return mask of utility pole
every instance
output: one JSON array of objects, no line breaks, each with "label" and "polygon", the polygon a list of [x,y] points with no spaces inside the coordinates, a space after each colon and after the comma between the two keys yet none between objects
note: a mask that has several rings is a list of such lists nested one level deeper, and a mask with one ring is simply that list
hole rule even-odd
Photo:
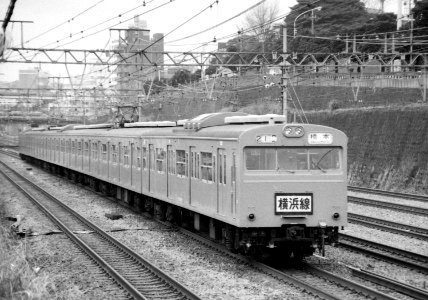
[{"label": "utility pole", "polygon": [[285,123],[287,123],[287,116],[288,112],[287,101],[289,74],[286,72],[286,68],[285,53],[287,53],[287,32],[286,23],[282,26],[283,44],[283,52],[284,54],[283,58],[282,75],[281,79],[282,99],[282,113],[285,117]]}]

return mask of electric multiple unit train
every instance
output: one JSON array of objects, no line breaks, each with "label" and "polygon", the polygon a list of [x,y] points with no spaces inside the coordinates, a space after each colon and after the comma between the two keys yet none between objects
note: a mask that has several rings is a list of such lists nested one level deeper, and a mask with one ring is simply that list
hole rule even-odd
[{"label": "electric multiple unit train", "polygon": [[312,124],[286,123],[282,115],[249,115],[242,113],[213,113],[199,116],[183,122],[137,122],[115,127],[110,124],[86,125],[70,125],[62,127],[29,130],[20,135],[20,149],[21,157],[116,198],[139,210],[150,212],[155,216],[205,233],[225,245],[232,251],[248,253],[257,255],[269,252],[277,253],[284,258],[293,257],[297,259],[313,254],[316,249],[324,250],[324,244],[335,244],[338,240],[338,230],[347,224],[347,138],[344,133],[334,128]]}]

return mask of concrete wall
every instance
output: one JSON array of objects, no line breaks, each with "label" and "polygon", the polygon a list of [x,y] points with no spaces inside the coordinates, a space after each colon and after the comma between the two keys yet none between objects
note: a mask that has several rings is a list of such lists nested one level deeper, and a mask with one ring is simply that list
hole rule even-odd
[{"label": "concrete wall", "polygon": [[331,126],[343,130],[349,137],[348,168],[348,179],[350,184],[385,189],[428,194],[428,106],[415,105],[401,108],[369,108],[349,110],[339,110],[332,112],[314,113],[309,115],[310,122]]}]

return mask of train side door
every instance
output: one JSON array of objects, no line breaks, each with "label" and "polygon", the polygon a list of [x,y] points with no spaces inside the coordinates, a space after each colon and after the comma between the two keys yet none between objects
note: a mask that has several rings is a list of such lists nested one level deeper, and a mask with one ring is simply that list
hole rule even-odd
[{"label": "train side door", "polygon": [[217,179],[216,181],[217,185],[217,205],[216,209],[217,213],[222,215],[226,215],[227,211],[227,203],[229,199],[228,190],[229,186],[227,184],[229,179],[227,175],[227,159],[226,150],[218,148],[217,151],[217,173],[216,171]]},{"label": "train side door", "polygon": [[167,145],[167,152],[166,167],[166,171],[167,179],[166,177],[167,192],[167,196],[168,198],[171,197],[172,193],[172,177],[175,172],[174,171],[174,164],[173,159],[174,155],[173,154],[172,145]]},{"label": "train side door", "polygon": [[189,167],[188,175],[189,181],[189,204],[191,205],[195,205],[196,199],[197,198],[193,199],[193,195],[192,190],[196,186],[199,176],[198,164],[199,160],[198,161],[199,156],[194,146],[190,146],[188,155],[186,152],[186,154],[187,158]]},{"label": "train side door", "polygon": [[153,180],[154,180],[155,164],[155,158],[154,160],[155,154],[154,144],[149,144],[149,157],[148,161],[149,165],[148,172],[149,173],[148,180],[148,184],[149,192],[153,192],[154,185]]},{"label": "train side door", "polygon": [[230,207],[232,215],[236,215],[237,211],[237,205],[236,201],[237,197],[237,190],[236,185],[237,175],[236,156],[235,152],[232,152],[232,164],[230,170],[231,168],[231,178],[230,182],[231,190],[231,197],[230,195],[231,201],[231,207]]}]

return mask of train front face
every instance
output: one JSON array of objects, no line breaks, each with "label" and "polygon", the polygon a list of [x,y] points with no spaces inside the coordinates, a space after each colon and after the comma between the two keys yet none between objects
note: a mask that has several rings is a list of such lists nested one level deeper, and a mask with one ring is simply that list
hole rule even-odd
[{"label": "train front face", "polygon": [[324,244],[335,244],[338,239],[338,230],[347,224],[347,137],[343,132],[329,127],[309,124],[264,125],[246,132],[240,138],[243,154],[240,168],[241,184],[239,191],[239,227],[247,229],[241,231],[241,243],[248,245],[282,249],[303,256],[311,255],[315,249],[324,250]]}]

